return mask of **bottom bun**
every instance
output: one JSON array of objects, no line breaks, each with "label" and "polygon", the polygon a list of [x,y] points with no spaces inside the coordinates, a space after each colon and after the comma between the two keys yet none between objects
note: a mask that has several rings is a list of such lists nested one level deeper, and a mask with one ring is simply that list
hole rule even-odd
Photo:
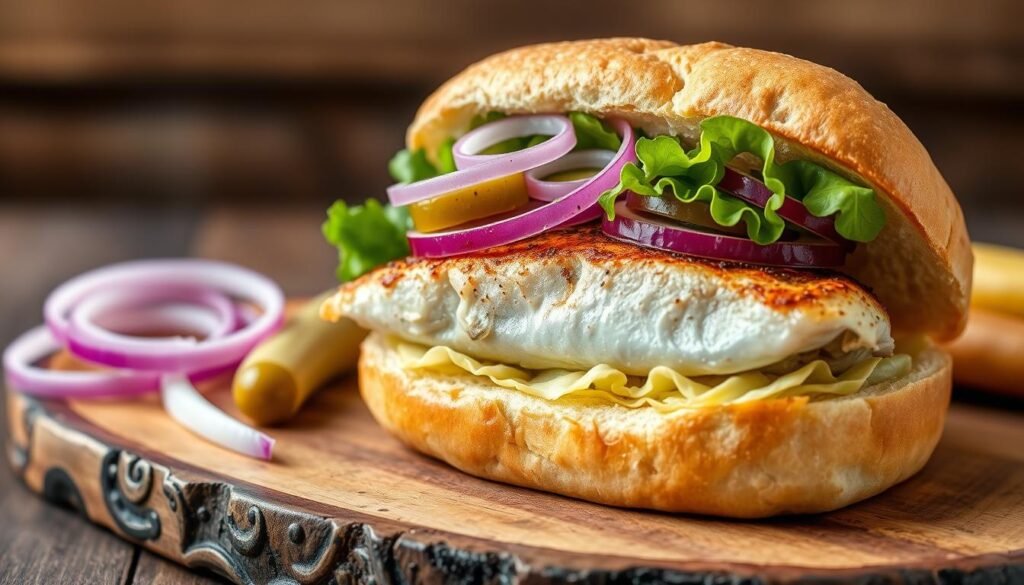
[{"label": "bottom bun", "polygon": [[851,396],[813,402],[804,397],[769,400],[663,414],[651,408],[635,409],[580,400],[549,401],[495,385],[485,378],[403,369],[393,345],[379,334],[371,334],[363,344],[359,367],[361,395],[378,422],[410,446],[473,475],[612,505],[748,518],[832,510],[872,496],[913,475],[924,466],[941,435],[951,387],[950,357],[936,349],[927,349],[915,356],[914,367],[908,375],[871,386]]}]

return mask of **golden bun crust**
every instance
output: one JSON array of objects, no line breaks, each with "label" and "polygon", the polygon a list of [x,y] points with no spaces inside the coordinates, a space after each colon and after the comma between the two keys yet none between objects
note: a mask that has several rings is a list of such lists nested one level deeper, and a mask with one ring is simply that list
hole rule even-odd
[{"label": "golden bun crust", "polygon": [[914,370],[904,378],[872,386],[851,397],[814,402],[801,398],[773,400],[662,415],[650,408],[634,409],[591,403],[545,400],[495,386],[480,377],[403,370],[394,350],[381,335],[373,333],[363,342],[358,379],[363,399],[378,422],[411,447],[477,476],[612,505],[746,518],[832,510],[872,496],[916,473],[926,462],[941,435],[950,392],[950,358],[936,349],[927,349],[916,357]]},{"label": "golden bun crust", "polygon": [[1018,396],[1024,396],[1022,384],[1024,375],[1024,318],[973,307],[964,334],[946,347],[954,362],[954,378],[959,383]]},{"label": "golden bun crust", "polygon": [[940,340],[955,337],[965,324],[971,277],[972,258],[961,208],[923,146],[895,114],[854,81],[832,69],[782,54],[712,43],[681,47],[671,42],[623,38],[533,45],[501,53],[474,64],[447,82],[425,101],[408,131],[407,144],[432,150],[445,138],[464,134],[473,115],[490,111],[521,113],[584,111],[603,117],[622,117],[649,134],[672,133],[694,141],[701,119],[717,115],[735,115],[764,127],[780,139],[779,160],[809,157],[876,189],[890,219],[881,236],[852,255],[845,270],[875,291],[891,313],[896,331],[928,333]]}]

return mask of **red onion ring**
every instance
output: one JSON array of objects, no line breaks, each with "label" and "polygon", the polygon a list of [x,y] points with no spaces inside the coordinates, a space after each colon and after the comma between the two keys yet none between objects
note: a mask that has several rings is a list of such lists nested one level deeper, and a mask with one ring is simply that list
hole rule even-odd
[{"label": "red onion ring", "polygon": [[542,201],[549,202],[553,201],[584,185],[590,178],[579,179],[570,181],[548,181],[543,178],[559,172],[591,167],[600,169],[606,167],[615,157],[615,151],[594,149],[572,152],[552,162],[527,171],[524,174],[527,192],[531,198]]},{"label": "red onion ring", "polygon": [[[120,308],[116,313],[104,314],[98,317],[100,325],[108,330],[135,335],[150,335],[157,332],[184,331],[202,337],[222,336],[237,327],[238,323],[235,318],[225,319],[208,308],[178,302],[152,307],[132,308],[128,307]],[[233,308],[228,298],[222,297],[231,309],[229,317],[235,317]]]},{"label": "red onion ring", "polygon": [[[616,153],[609,150],[594,149],[582,151],[572,152],[555,161],[528,171],[524,174],[527,192],[532,199],[545,202],[551,202],[585,185],[590,178],[567,181],[547,181],[543,178],[558,172],[588,167],[604,168],[614,160]],[[603,214],[600,206],[595,203],[590,209],[557,227],[563,228],[580,225],[597,219]]]},{"label": "red onion ring", "polygon": [[[469,132],[453,145],[453,153],[456,158],[457,171],[414,183],[393,185],[387,189],[389,201],[395,206],[404,206],[435,197],[485,181],[525,171],[555,160],[569,152],[576,146],[576,136],[572,125],[567,117],[554,115],[537,115],[506,118],[480,127]],[[508,138],[535,134],[553,134],[552,138],[534,146],[510,153],[491,155],[475,154],[487,147]]]},{"label": "red onion ring", "polygon": [[[453,144],[452,153],[456,168],[460,170],[467,169],[485,163],[507,159],[512,155],[535,149],[543,143],[516,152],[496,154],[479,154],[484,150],[509,139],[538,135],[550,135],[556,137],[566,132],[565,124],[568,123],[575,137],[574,129],[567,117],[556,115],[535,115],[531,116],[512,116],[488,123],[470,131],[461,137]],[[539,165],[532,165],[522,169],[524,171]]]},{"label": "red onion ring", "polygon": [[601,193],[617,184],[622,167],[627,163],[636,161],[634,132],[628,123],[622,120],[612,120],[612,124],[623,138],[622,144],[617,152],[613,161],[579,187],[560,198],[543,206],[528,209],[520,214],[480,226],[427,234],[411,231],[407,235],[413,256],[442,257],[468,253],[525,239],[566,223],[592,211]]},{"label": "red onion ring", "polygon": [[32,365],[60,350],[62,346],[46,326],[38,326],[17,337],[5,350],[3,356],[6,384],[13,390],[43,398],[107,398],[128,397],[151,393],[159,389],[160,373],[130,370],[76,371],[56,371]]},{"label": "red onion ring", "polygon": [[[143,344],[150,343],[175,342],[196,343],[192,336],[165,338],[139,336],[163,330],[200,331],[204,337],[209,339],[223,337],[237,329],[238,323],[235,306],[229,298],[218,291],[190,286],[170,285],[166,287],[150,289],[127,289],[100,291],[86,297],[75,306],[69,318],[71,328],[89,329],[94,335]],[[130,328],[128,336],[114,332]],[[127,364],[107,364],[117,368]],[[146,326],[147,331],[140,330],[139,326]],[[73,342],[68,338],[67,342],[70,346]]]},{"label": "red onion ring", "polygon": [[[124,263],[86,273],[58,287],[48,298],[43,308],[47,324],[24,333],[3,351],[5,377],[11,389],[32,395],[50,398],[126,397],[160,390],[166,409],[184,426],[215,443],[253,457],[270,459],[273,439],[225,415],[196,392],[191,383],[232,371],[251,348],[281,325],[285,300],[279,288],[265,277],[234,265],[202,260],[161,260]],[[109,317],[124,309],[138,319],[131,328],[186,324],[193,333],[203,333],[205,338],[183,337],[141,338],[104,329],[112,326]],[[103,365],[126,365],[132,368],[95,371],[55,371],[33,365],[66,346],[76,355]],[[237,306],[227,294],[261,306],[262,312],[246,319],[247,306]]]},{"label": "red onion ring", "polygon": [[[234,265],[206,260],[160,260],[122,263],[90,272],[70,280],[53,291],[44,304],[45,320],[56,338],[66,345],[78,357],[107,366],[165,372],[186,372],[216,368],[240,360],[269,333],[279,327],[283,318],[284,297],[277,285],[263,276]],[[100,302],[95,295],[99,292],[139,290],[151,295],[160,289],[181,290],[188,287],[209,287],[261,305],[264,311],[250,326],[221,337],[208,338],[202,341],[183,337],[149,339],[120,335],[90,324],[87,317],[95,312],[92,302]],[[73,320],[69,313],[84,302],[86,314]],[[105,306],[101,303],[95,309],[103,310]]]},{"label": "red onion ring", "polygon": [[720,260],[793,267],[837,267],[843,264],[846,252],[842,247],[827,241],[813,243],[796,241],[792,242],[777,242],[763,246],[744,238],[709,233],[661,221],[652,217],[641,216],[628,207],[625,201],[618,201],[615,208],[615,219],[603,221],[602,228],[605,233],[614,238],[657,249]]},{"label": "red onion ring", "polygon": [[[38,326],[17,337],[3,352],[3,364],[6,382],[13,389],[25,394],[43,398],[123,398],[156,392],[160,389],[161,372],[119,369],[80,371],[53,370],[34,365],[64,348],[46,326]],[[187,376],[194,382],[200,382],[234,370],[235,364],[191,373]]]},{"label": "red onion ring", "polygon": [[[811,214],[801,201],[787,195],[782,205],[776,212],[781,218],[823,238],[840,245],[849,250],[854,247],[854,243],[840,236],[835,228],[835,216],[818,217]],[[765,184],[758,180],[726,167],[724,176],[716,187],[763,209],[774,194]]]},{"label": "red onion ring", "polygon": [[603,215],[603,211],[599,205],[595,204],[590,208],[579,215],[557,226],[559,228],[566,228],[581,225],[598,219]]}]

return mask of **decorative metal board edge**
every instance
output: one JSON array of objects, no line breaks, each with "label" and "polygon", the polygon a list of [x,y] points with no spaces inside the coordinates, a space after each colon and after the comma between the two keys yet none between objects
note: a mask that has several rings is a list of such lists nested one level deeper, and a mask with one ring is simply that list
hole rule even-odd
[{"label": "decorative metal board edge", "polygon": [[25,443],[19,443],[13,431],[8,438],[8,458],[16,474],[33,490],[51,502],[75,509],[89,519],[158,554],[192,568],[206,568],[236,583],[379,585],[438,582],[460,584],[490,583],[503,585],[590,584],[756,585],[774,583],[898,584],[905,583],[1024,583],[1024,558],[995,556],[970,559],[945,569],[872,567],[816,573],[793,567],[761,568],[744,566],[689,568],[629,566],[609,555],[607,567],[586,568],[582,555],[481,541],[360,518],[345,519],[303,510],[303,506],[284,506],[267,499],[268,490],[249,490],[156,463],[89,434],[87,422],[54,415],[52,404],[12,394],[7,398],[10,418],[20,416]]}]

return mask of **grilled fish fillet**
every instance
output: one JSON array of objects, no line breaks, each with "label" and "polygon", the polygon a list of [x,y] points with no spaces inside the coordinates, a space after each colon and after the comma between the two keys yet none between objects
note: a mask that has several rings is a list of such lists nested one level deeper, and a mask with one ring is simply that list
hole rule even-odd
[{"label": "grilled fish fillet", "polygon": [[838,358],[853,355],[889,355],[893,348],[888,316],[875,298],[850,279],[839,275],[750,266],[704,260],[616,242],[590,227],[549,232],[528,240],[459,257],[396,261],[343,286],[320,308],[323,317],[332,321],[347,316],[366,328],[391,334],[422,345],[445,345],[479,358],[537,369],[552,368],[587,369],[602,362],[631,375],[644,375],[656,366],[668,366],[685,375],[729,374],[768,366],[807,355]]}]

